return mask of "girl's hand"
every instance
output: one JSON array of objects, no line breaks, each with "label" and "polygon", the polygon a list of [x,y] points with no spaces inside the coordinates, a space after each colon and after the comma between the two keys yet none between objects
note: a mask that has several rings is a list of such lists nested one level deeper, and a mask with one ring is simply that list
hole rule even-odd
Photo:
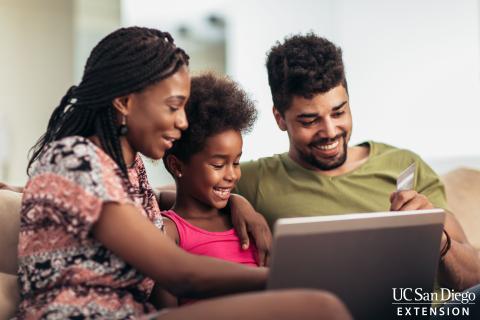
[{"label": "girl's hand", "polygon": [[249,235],[250,234],[255,242],[258,252],[257,263],[258,261],[259,266],[264,266],[268,265],[268,260],[271,248],[272,236],[268,225],[264,217],[260,213],[256,212],[252,205],[242,196],[234,194],[229,201],[232,223],[241,241],[243,251],[244,250],[248,249],[250,244]]}]

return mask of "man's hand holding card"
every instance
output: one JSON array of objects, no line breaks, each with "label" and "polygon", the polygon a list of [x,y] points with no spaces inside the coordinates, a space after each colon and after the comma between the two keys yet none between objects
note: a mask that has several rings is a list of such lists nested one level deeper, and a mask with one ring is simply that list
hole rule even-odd
[{"label": "man's hand holding card", "polygon": [[432,203],[428,199],[427,197],[413,190],[415,178],[416,165],[413,162],[409,167],[400,174],[397,180],[397,191],[392,193],[390,197],[391,206],[390,209],[392,211],[406,211],[411,210],[432,209],[433,207]]}]

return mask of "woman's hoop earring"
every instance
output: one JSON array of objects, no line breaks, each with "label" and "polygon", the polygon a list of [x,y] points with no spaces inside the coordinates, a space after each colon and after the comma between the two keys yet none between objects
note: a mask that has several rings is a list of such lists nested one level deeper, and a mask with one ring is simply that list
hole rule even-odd
[{"label": "woman's hoop earring", "polygon": [[126,117],[127,116],[123,115],[122,122],[118,129],[118,135],[120,136],[124,136],[128,133],[128,129],[126,123]]}]

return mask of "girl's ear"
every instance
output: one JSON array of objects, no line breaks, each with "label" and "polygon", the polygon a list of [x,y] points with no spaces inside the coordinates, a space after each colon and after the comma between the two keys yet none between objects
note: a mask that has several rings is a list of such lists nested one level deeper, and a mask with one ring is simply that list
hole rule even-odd
[{"label": "girl's ear", "polygon": [[175,179],[181,178],[183,173],[183,163],[174,155],[169,155],[167,156],[166,161],[166,169],[172,174]]}]

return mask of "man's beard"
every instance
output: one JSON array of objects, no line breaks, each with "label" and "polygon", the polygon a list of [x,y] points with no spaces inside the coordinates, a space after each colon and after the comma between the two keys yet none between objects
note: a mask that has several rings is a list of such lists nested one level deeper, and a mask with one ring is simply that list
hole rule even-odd
[{"label": "man's beard", "polygon": [[299,152],[301,159],[305,162],[322,171],[327,171],[335,169],[343,165],[347,158],[347,145],[346,132],[344,132],[331,139],[319,139],[309,144],[309,147],[312,148],[316,144],[323,144],[336,141],[343,137],[343,152],[340,153],[334,158],[326,160],[319,160],[315,157],[313,153],[306,154]]}]

